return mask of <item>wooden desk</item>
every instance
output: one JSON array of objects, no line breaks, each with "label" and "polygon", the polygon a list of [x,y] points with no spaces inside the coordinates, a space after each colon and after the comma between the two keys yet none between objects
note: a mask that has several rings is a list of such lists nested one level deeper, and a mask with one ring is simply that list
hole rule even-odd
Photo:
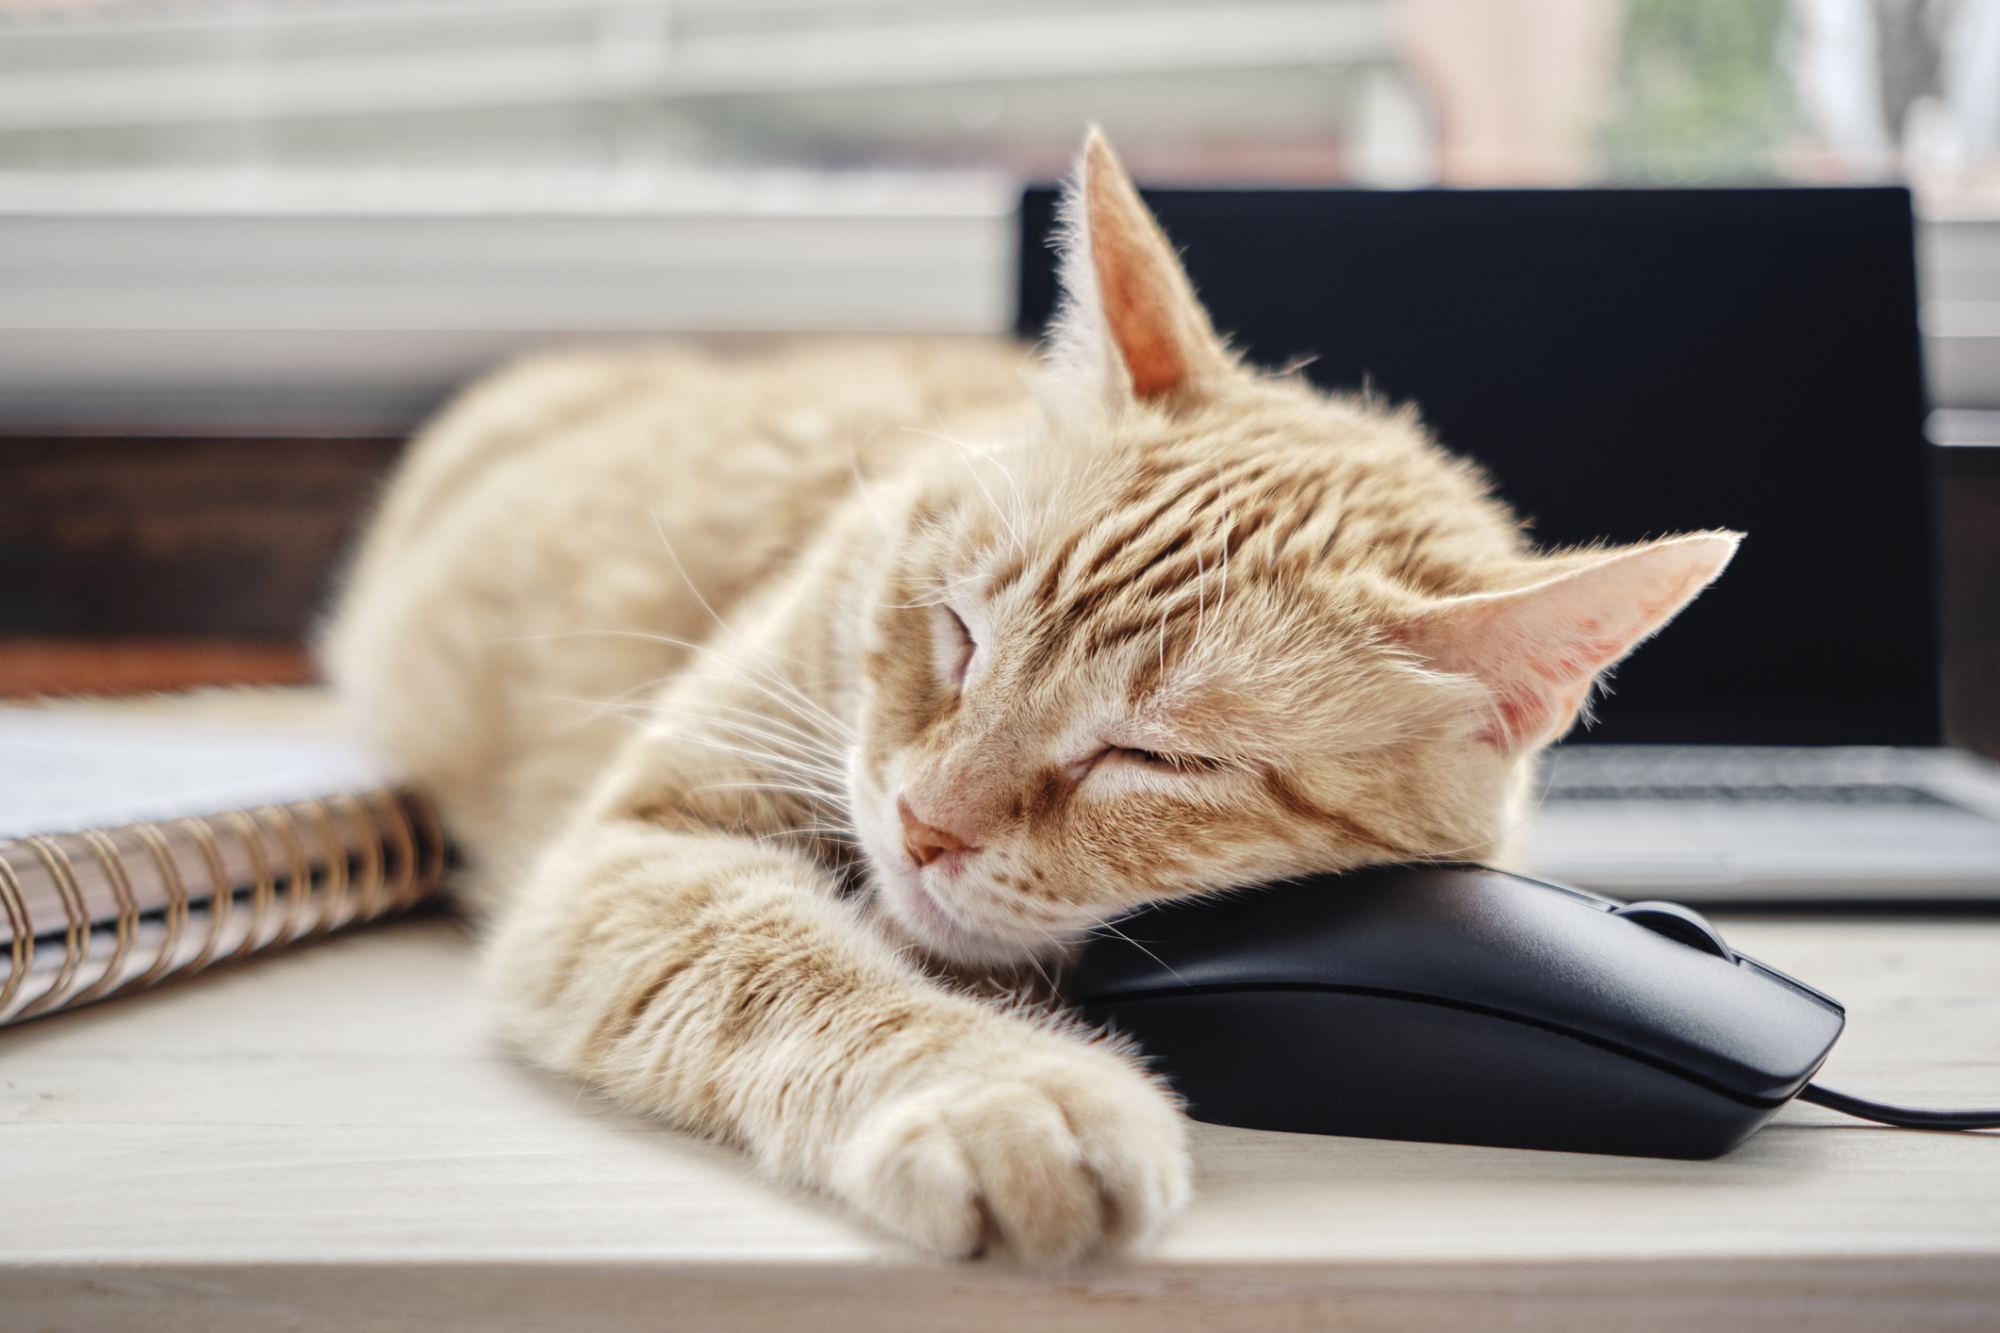
[{"label": "wooden desk", "polygon": [[[431,919],[371,930],[182,985],[0,1033],[0,1330],[638,1330],[1193,1330],[1667,1330],[2000,1329],[2000,1137],[1882,1130],[1799,1105],[1724,1161],[1687,1163],[1313,1137],[1195,1127],[1200,1199],[1147,1258],[1061,1277],[932,1262],[854,1224],[825,1202],[752,1180],[734,1155],[627,1117],[514,1063],[494,1047],[472,986],[469,948],[455,922]],[[1733,943],[1845,1000],[1852,1021],[1824,1076],[1852,1093],[1933,1106],[2000,1104],[2000,921],[1739,921],[1725,923]]]}]

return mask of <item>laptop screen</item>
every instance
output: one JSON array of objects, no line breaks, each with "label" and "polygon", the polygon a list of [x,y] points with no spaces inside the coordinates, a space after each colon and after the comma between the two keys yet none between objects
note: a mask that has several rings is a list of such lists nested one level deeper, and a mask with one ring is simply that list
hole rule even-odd
[{"label": "laptop screen", "polygon": [[[1493,191],[1153,191],[1146,194],[1224,335],[1267,368],[1309,357],[1314,382],[1417,403],[1445,446],[1484,463],[1540,543],[1627,542],[1692,528],[1735,527],[1749,537],[1721,581],[1619,669],[1592,729],[1572,739],[1709,744],[1938,744],[1939,716],[1928,484],[1910,202],[1902,189]],[[1024,195],[1019,330],[1038,336],[1054,306],[1053,191],[1036,187]]]}]

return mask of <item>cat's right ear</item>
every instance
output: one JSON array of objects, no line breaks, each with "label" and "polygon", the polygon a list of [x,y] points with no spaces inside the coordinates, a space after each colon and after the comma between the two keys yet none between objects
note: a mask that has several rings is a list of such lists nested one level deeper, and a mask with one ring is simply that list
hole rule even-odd
[{"label": "cat's right ear", "polygon": [[1714,531],[1673,537],[1619,550],[1573,555],[1562,575],[1515,591],[1466,595],[1446,600],[1402,629],[1396,640],[1435,669],[1475,677],[1490,689],[1491,709],[1478,739],[1508,753],[1535,748],[1559,737],[1576,719],[1602,674],[1672,619],[1719,575],[1738,547],[1741,533]]},{"label": "cat's right ear", "polygon": [[1234,361],[1214,332],[1175,253],[1102,134],[1094,128],[1088,133],[1075,173],[1063,195],[1060,271],[1062,302],[1057,319],[1052,358],[1058,375],[1084,396],[1109,409],[1135,399],[1169,406],[1191,399],[1234,369]]}]

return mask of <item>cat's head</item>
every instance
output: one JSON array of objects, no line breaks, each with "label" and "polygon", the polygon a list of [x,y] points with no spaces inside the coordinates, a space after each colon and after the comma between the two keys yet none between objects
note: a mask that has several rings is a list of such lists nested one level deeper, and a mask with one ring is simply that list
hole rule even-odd
[{"label": "cat's head", "polygon": [[1572,725],[1601,674],[1663,625],[1719,573],[1737,545],[1734,533],[1699,533],[1633,547],[1535,555],[1475,470],[1434,448],[1415,417],[1244,369],[1217,336],[1172,251],[1103,139],[1091,136],[1067,199],[1064,299],[1041,422],[1023,439],[999,447],[946,449],[914,489],[881,567],[861,652],[866,697],[850,777],[852,815],[881,905],[930,952],[963,963],[1011,963],[1061,948],[1105,920],[1148,900],[1394,860],[1494,858],[1512,833],[1532,756]]}]

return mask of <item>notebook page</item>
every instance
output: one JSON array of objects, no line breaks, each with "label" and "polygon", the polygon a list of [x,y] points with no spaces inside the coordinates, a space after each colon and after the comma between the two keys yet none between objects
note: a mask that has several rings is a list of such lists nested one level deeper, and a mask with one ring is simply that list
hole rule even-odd
[{"label": "notebook page", "polygon": [[0,837],[66,832],[221,812],[388,786],[393,776],[356,741],[332,731],[256,723],[0,707]]}]

